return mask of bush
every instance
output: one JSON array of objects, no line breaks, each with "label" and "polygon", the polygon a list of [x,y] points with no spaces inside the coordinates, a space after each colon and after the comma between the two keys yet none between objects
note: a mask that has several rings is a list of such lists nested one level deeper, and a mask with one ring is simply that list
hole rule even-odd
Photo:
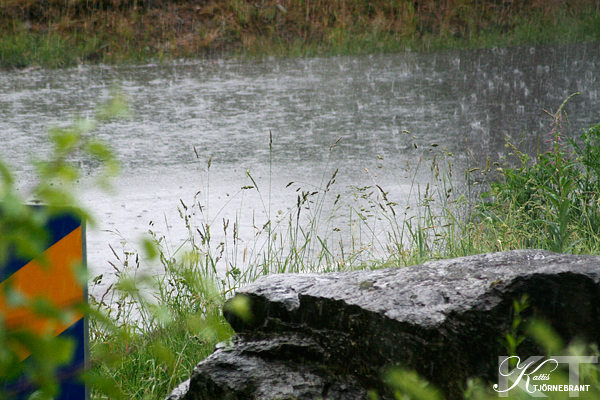
[{"label": "bush", "polygon": [[[10,168],[0,160],[0,268],[4,268],[11,257],[29,260],[37,260],[44,266],[43,254],[49,239],[45,224],[54,216],[66,213],[73,214],[80,219],[94,224],[88,213],[78,205],[74,195],[74,187],[79,177],[79,171],[69,162],[75,157],[92,157],[104,167],[98,177],[98,185],[107,186],[109,176],[117,171],[117,163],[110,149],[104,144],[94,139],[92,133],[98,122],[91,120],[80,120],[63,129],[51,129],[49,137],[52,148],[48,161],[40,161],[35,163],[38,179],[31,191],[24,194],[19,191]],[[60,366],[70,363],[73,356],[74,344],[70,339],[55,337],[52,331],[34,332],[32,328],[17,327],[7,322],[4,315],[0,316],[0,398],[12,398],[15,393],[7,393],[4,384],[22,375],[26,376],[37,390],[35,398],[48,399],[58,395],[59,383],[56,373]],[[3,282],[3,303],[10,308],[24,308],[45,320],[50,327],[70,319],[71,313],[86,312],[86,304],[64,307],[51,303],[48,299],[31,298],[20,292],[9,279]],[[98,112],[98,120],[106,119],[123,110],[123,100],[115,95],[112,102]],[[80,264],[76,273],[80,277],[82,285],[87,284],[87,277]],[[31,198],[45,207],[31,207],[25,204]],[[30,355],[23,363],[24,352]]]}]

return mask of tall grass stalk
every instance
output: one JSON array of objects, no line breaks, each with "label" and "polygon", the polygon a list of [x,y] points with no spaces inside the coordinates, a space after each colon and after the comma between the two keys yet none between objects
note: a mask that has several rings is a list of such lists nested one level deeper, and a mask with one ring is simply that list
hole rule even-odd
[{"label": "tall grass stalk", "polygon": [[[292,272],[323,272],[410,264],[440,253],[445,244],[436,237],[443,225],[435,207],[431,206],[434,184],[422,194],[418,189],[411,193],[423,196],[427,211],[421,215],[411,212],[395,214],[399,203],[388,198],[388,193],[373,179],[373,185],[335,193],[337,172],[326,167],[319,184],[304,188],[292,182],[287,187],[297,193],[295,206],[273,218],[271,212],[270,193],[263,197],[262,184],[248,171],[246,175],[248,182],[229,201],[238,198],[243,202],[245,194],[252,190],[259,196],[266,220],[252,216],[253,238],[240,238],[239,229],[243,215],[238,211],[233,226],[216,211],[208,207],[208,194],[199,191],[190,205],[180,200],[179,212],[189,236],[183,244],[173,248],[166,234],[160,234],[152,228],[140,250],[131,251],[129,243],[122,251],[113,250],[116,262],[112,263],[118,280],[91,302],[100,315],[103,309],[110,323],[100,318],[91,325],[93,340],[92,351],[96,374],[112,384],[112,394],[99,387],[94,394],[95,399],[118,394],[127,398],[159,398],[169,391],[165,381],[183,380],[193,364],[199,360],[198,354],[208,354],[217,342],[226,339],[231,332],[220,313],[224,301],[236,289],[265,274]],[[415,258],[407,232],[419,224],[429,229],[421,231],[423,242],[422,253]],[[210,184],[210,159],[206,169],[206,189]],[[215,227],[222,220],[224,233],[217,236]],[[329,147],[330,156],[335,150],[339,139]],[[134,380],[127,378],[130,371],[137,371]],[[100,285],[102,278],[98,277],[94,283]],[[274,143],[270,137],[269,144],[271,151]],[[180,347],[190,353],[180,353]],[[439,171],[437,164],[432,170]]]},{"label": "tall grass stalk", "polygon": [[[220,313],[224,301],[238,288],[265,274],[292,272],[319,272],[413,265],[431,259],[524,248],[540,248],[565,252],[598,254],[600,211],[598,194],[600,190],[600,125],[591,128],[576,142],[563,138],[563,125],[566,121],[565,101],[553,115],[550,130],[550,148],[533,159],[508,142],[512,159],[502,160],[503,164],[487,161],[484,166],[466,169],[464,182],[457,183],[453,154],[434,145],[413,165],[408,163],[401,176],[410,175],[410,188],[404,198],[394,199],[371,174],[372,185],[339,189],[335,184],[338,171],[332,170],[328,162],[318,185],[304,187],[290,181],[285,190],[296,190],[296,203],[285,212],[272,215],[272,169],[267,186],[247,171],[247,183],[219,209],[209,208],[211,158],[206,164],[206,187],[195,195],[192,203],[180,202],[179,213],[188,233],[187,241],[173,248],[165,235],[152,230],[141,251],[115,252],[118,281],[101,296],[92,301],[97,310],[105,310],[109,317],[92,323],[94,371],[124,398],[162,398],[171,390],[168,383],[185,380],[193,366],[219,342],[232,334]],[[248,215],[241,213],[246,196],[252,191],[259,197],[263,213]],[[233,204],[234,199],[241,201],[233,223],[222,217],[223,208]],[[240,227],[245,224],[253,227],[252,238],[241,238]],[[108,389],[98,388],[94,398],[106,398]],[[271,158],[277,144],[270,135],[268,144]],[[134,381],[126,377],[131,371],[138,371]],[[336,150],[337,140],[329,149],[330,155]],[[218,233],[221,223],[223,234]]]}]

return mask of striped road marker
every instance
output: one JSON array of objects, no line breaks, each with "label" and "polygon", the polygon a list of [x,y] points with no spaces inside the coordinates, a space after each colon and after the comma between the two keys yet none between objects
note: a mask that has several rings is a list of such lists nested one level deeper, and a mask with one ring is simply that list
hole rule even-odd
[{"label": "striped road marker", "polygon": [[[69,319],[61,323],[36,314],[24,307],[7,306],[3,288],[9,283],[29,299],[44,298],[59,309],[69,308],[87,301],[87,285],[82,285],[77,278],[75,267],[85,268],[85,223],[70,213],[51,217],[47,226],[50,238],[44,254],[45,261],[19,259],[12,257],[4,268],[0,268],[0,310],[8,327],[16,329],[24,328],[36,333],[50,333],[54,336],[68,337],[75,341],[75,356],[71,363],[58,371],[58,378],[60,382],[60,395],[54,400],[84,400],[90,397],[84,384],[77,380],[77,375],[86,367],[88,360],[88,332],[87,321],[81,311],[74,312]],[[15,392],[15,399],[27,399],[35,390],[25,377],[20,377],[4,387],[11,392]],[[27,362],[28,352],[24,349],[20,355],[21,361]],[[37,208],[41,206],[31,206]]]}]

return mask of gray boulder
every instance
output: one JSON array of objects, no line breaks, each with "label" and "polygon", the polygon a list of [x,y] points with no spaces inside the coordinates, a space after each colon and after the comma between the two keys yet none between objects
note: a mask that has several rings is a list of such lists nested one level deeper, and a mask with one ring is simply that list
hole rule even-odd
[{"label": "gray boulder", "polygon": [[[381,377],[388,368],[399,365],[412,369],[440,388],[449,399],[460,398],[468,378],[477,376],[490,381],[497,381],[498,357],[507,353],[498,340],[510,327],[512,301],[528,293],[531,305],[526,311],[526,317],[544,318],[567,341],[576,337],[593,342],[600,342],[600,257],[566,255],[536,250],[521,250],[430,262],[412,267],[341,273],[268,275],[238,291],[236,296],[246,296],[251,307],[252,318],[248,320],[225,308],[225,316],[237,334],[230,342],[219,346],[214,353],[196,366],[189,381],[181,385],[169,396],[169,400],[259,399],[264,400],[289,399],[367,399],[372,391],[384,400],[394,398]],[[524,357],[543,354],[533,341],[526,341],[518,348]]]}]

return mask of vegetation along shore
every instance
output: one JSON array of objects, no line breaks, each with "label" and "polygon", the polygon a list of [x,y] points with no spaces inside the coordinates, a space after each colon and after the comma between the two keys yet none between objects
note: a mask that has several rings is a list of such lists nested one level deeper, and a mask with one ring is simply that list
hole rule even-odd
[{"label": "vegetation along shore", "polygon": [[[345,199],[333,194],[335,173],[320,186],[299,193],[297,203],[284,218],[270,220],[256,230],[262,244],[240,259],[235,232],[228,243],[214,244],[210,232],[215,229],[228,229],[225,223],[212,226],[199,198],[194,204],[179,204],[182,221],[189,230],[187,245],[172,250],[165,237],[154,234],[138,252],[115,253],[118,283],[100,297],[90,299],[91,309],[96,317],[91,319],[92,399],[164,399],[177,383],[186,380],[195,364],[210,353],[218,343],[234,333],[221,315],[224,299],[261,275],[288,272],[324,272],[415,265],[430,260],[517,249],[544,249],[562,253],[599,255],[600,209],[600,125],[589,127],[575,143],[564,136],[565,102],[551,116],[552,123],[544,140],[546,147],[535,157],[520,152],[518,144],[506,143],[511,152],[506,159],[470,168],[465,175],[452,173],[453,155],[441,148],[423,161],[423,168],[430,168],[431,175],[412,189],[411,207],[391,201],[379,186],[357,189],[356,196]],[[339,216],[326,212],[330,201],[341,211],[345,208],[358,220],[369,221],[376,219],[385,226],[387,255],[371,253],[374,243],[382,239],[374,232],[352,240],[353,247],[339,247],[327,236],[318,235],[318,227]],[[518,327],[530,322],[517,314],[528,305],[515,303],[515,322],[511,332],[499,332],[495,339],[506,343],[507,353],[514,354],[526,331]],[[464,399],[497,399],[489,384],[471,382]],[[139,278],[147,263],[160,263],[165,274]],[[397,399],[441,399],[428,393],[411,397],[400,391]],[[220,273],[215,266],[223,259],[231,260],[226,271]],[[424,389],[421,381],[405,389],[412,394]],[[246,190],[260,190],[251,175]],[[551,330],[543,330],[545,341],[552,336]],[[592,381],[594,390],[600,390],[598,378]],[[237,303],[242,314],[246,305]],[[308,212],[309,219],[298,218]],[[476,190],[483,181],[483,190]]]},{"label": "vegetation along shore", "polygon": [[310,56],[404,51],[408,50],[423,51],[440,49],[596,41],[600,38],[600,2],[585,0],[557,1],[437,0],[371,0],[194,0],[78,0],[62,1],[0,0],[0,68],[51,67],[65,67],[86,63],[131,63],[186,58],[219,57]]},{"label": "vegetation along shore", "polygon": [[[265,240],[239,265],[232,262],[224,272],[215,267],[223,257],[240,260],[235,221],[230,228],[230,243],[211,243],[210,222],[200,201],[178,207],[190,234],[185,246],[172,250],[163,236],[152,234],[135,253],[115,254],[112,265],[120,278],[101,295],[80,307],[90,316],[90,368],[85,375],[93,399],[164,399],[177,383],[187,379],[193,366],[233,333],[221,314],[223,303],[235,290],[264,274],[286,272],[317,272],[415,265],[427,260],[514,249],[538,248],[575,254],[600,254],[600,125],[590,126],[575,143],[564,137],[562,124],[566,119],[562,105],[552,116],[548,149],[533,157],[520,151],[518,144],[508,143],[511,158],[469,168],[464,176],[452,175],[453,156],[442,147],[418,166],[431,168],[428,182],[414,183],[412,209],[389,200],[385,191],[374,185],[345,200],[331,194],[335,171],[325,171],[322,186],[300,191],[296,205],[281,220],[271,219],[256,231]],[[549,1],[449,0],[445,1],[363,0],[204,0],[190,1],[68,0],[0,0],[0,69],[73,66],[82,63],[134,63],[185,58],[224,57],[317,56],[515,45],[534,45],[600,40],[600,3],[596,1]],[[79,123],[68,129],[54,131],[50,138],[55,152],[49,162],[37,164],[41,178],[33,193],[49,204],[77,204],[71,195],[79,173],[64,160],[80,151],[107,165],[107,176],[113,174],[117,163],[109,149],[92,139],[93,124]],[[4,356],[0,358],[0,370],[28,373],[40,388],[41,398],[50,398],[57,393],[55,368],[70,358],[68,344],[60,348],[52,338],[32,338],[7,329],[0,337]],[[24,206],[8,167],[0,162],[0,195],[5,213],[0,213],[0,236],[35,253],[40,223]],[[378,258],[370,253],[376,234],[338,249],[315,229],[334,217],[322,210],[341,208],[362,221],[377,218],[385,223],[387,256]],[[20,346],[28,346],[37,351],[27,371],[17,360]],[[118,103],[97,116],[100,123],[125,106]],[[478,394],[474,385],[466,398],[497,398],[497,393]],[[141,273],[150,264],[165,273],[149,276]],[[515,323],[511,338],[518,337],[519,316],[515,305]],[[239,190],[260,190],[249,174],[249,185]],[[53,309],[51,314],[58,322],[65,311]],[[91,286],[98,284],[102,277],[92,277]],[[10,393],[1,392],[0,398],[10,398]],[[17,226],[21,235],[11,235]],[[485,189],[474,188],[479,181]]]}]

